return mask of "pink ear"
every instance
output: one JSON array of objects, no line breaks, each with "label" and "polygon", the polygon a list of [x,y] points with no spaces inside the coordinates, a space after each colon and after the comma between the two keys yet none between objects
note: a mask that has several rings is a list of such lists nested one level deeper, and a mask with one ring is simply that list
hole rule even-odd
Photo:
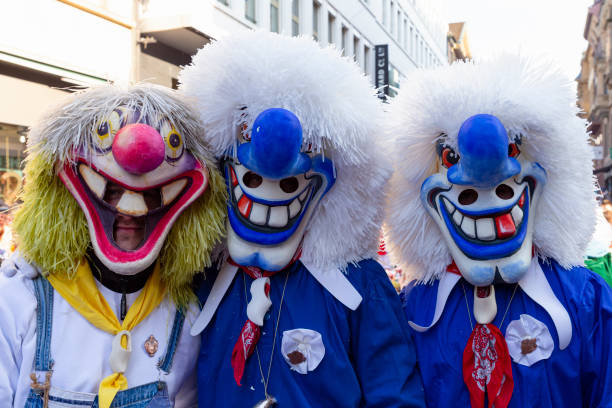
[{"label": "pink ear", "polygon": [[145,124],[140,123],[136,124],[129,124],[120,129],[116,135],[112,147],[112,152],[114,157],[117,162],[125,171],[135,174],[143,174],[151,171],[155,169],[164,161],[165,155],[165,149],[164,142],[160,134],[152,127]]}]

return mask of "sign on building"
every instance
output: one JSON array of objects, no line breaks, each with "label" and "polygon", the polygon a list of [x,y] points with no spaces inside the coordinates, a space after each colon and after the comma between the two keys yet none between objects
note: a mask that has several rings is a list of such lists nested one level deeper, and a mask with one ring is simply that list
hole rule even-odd
[{"label": "sign on building", "polygon": [[382,45],[375,45],[375,86],[379,91],[379,93],[383,93],[385,95],[389,95],[389,65],[388,44]]}]

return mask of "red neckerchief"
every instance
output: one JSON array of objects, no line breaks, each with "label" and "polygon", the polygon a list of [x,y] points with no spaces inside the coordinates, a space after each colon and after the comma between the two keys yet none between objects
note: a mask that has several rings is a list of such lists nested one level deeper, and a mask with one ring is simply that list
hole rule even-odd
[{"label": "red neckerchief", "polygon": [[[253,353],[261,335],[261,328],[256,324],[247,318],[247,319],[241,330],[240,335],[233,349],[231,359],[231,363],[234,373],[235,380],[238,386],[241,386],[241,380],[244,372],[246,361]],[[289,264],[279,271],[267,271],[257,267],[240,265],[236,263],[229,257],[227,262],[238,267],[253,279],[272,276],[288,269],[298,260],[301,255],[301,247],[291,260]],[[267,283],[265,289],[265,293],[269,298],[270,287]]]},{"label": "red neckerchief", "polygon": [[[471,408],[485,408],[485,394],[488,398],[488,408],[507,408],[513,393],[513,381],[511,361],[506,341],[499,329],[493,324],[476,324],[467,343],[463,353],[463,378],[470,394]],[[446,267],[446,272],[462,275],[454,261]]]}]

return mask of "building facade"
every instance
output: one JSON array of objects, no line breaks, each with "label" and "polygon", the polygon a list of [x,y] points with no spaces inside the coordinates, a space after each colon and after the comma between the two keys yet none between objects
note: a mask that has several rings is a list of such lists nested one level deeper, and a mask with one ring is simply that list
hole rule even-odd
[{"label": "building facade", "polygon": [[171,3],[163,0],[151,0],[146,3],[141,21],[141,32],[173,48],[185,43],[185,29],[202,36],[199,40],[194,36],[190,47],[182,47],[184,52],[191,55],[200,47],[210,40],[241,29],[257,29],[276,32],[285,35],[296,35],[311,36],[323,45],[333,44],[347,56],[352,56],[366,74],[374,80],[374,46],[387,43],[389,50],[389,80],[392,86],[399,87],[402,79],[409,71],[418,67],[431,67],[447,63],[446,46],[446,36],[447,24],[441,16],[442,0],[213,0],[201,1],[179,0]]},{"label": "building facade", "polygon": [[578,92],[578,103],[583,115],[590,123],[589,129],[592,136],[592,142],[595,155],[595,172],[600,186],[605,197],[612,199],[612,100],[610,96],[612,89],[612,0],[598,0],[588,9],[584,32],[584,37],[588,42],[587,48],[583,54],[581,62],[581,71],[576,79]]},{"label": "building facade", "polygon": [[45,110],[77,87],[93,85],[109,81],[120,83],[146,81],[176,88],[180,66],[188,64],[197,50],[212,40],[238,30],[259,29],[290,35],[311,36],[323,45],[333,44],[347,56],[354,58],[364,73],[374,80],[374,46],[387,43],[389,58],[389,82],[392,87],[399,88],[406,73],[418,67],[431,67],[447,63],[446,46],[446,23],[440,14],[443,0],[102,0],[23,0],[1,3],[0,12],[4,16],[0,31],[0,88],[4,97],[0,99],[0,198],[4,201],[11,201],[20,180],[27,130]]}]

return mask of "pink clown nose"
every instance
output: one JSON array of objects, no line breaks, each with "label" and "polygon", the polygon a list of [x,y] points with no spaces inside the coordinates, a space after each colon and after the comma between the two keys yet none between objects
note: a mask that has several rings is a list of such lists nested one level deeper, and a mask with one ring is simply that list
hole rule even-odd
[{"label": "pink clown nose", "polygon": [[153,127],[140,123],[127,125],[120,129],[113,140],[112,151],[113,155],[118,164],[127,172],[135,174],[143,174],[151,171],[155,169],[164,161],[165,155],[165,147],[161,135]]}]

